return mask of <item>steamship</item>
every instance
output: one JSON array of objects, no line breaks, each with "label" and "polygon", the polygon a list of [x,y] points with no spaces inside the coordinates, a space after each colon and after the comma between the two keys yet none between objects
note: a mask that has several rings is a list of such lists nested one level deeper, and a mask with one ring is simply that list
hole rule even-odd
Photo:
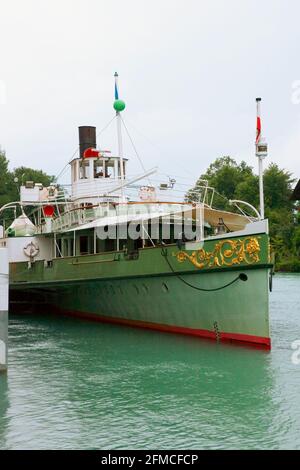
[{"label": "steamship", "polygon": [[[79,154],[71,160],[71,188],[69,194],[56,184],[45,188],[40,184],[27,181],[20,187],[20,200],[5,205],[0,210],[2,216],[13,207],[17,207],[18,215],[8,227],[0,227],[0,245],[8,247],[10,266],[10,311],[34,311],[40,314],[47,311],[98,321],[207,338],[219,342],[227,341],[259,346],[267,349],[271,347],[269,324],[269,279],[271,267],[268,248],[268,223],[254,207],[255,215],[219,210],[213,206],[214,190],[204,181],[197,194],[192,200],[174,201],[166,197],[166,191],[172,192],[174,180],[154,186],[151,181],[155,168],[133,177],[127,175],[128,159],[123,156],[122,135],[122,113],[126,105],[118,95],[118,78],[115,74],[115,98],[114,105],[118,142],[118,155],[97,148],[95,127],[82,125],[79,129]],[[138,188],[138,196],[134,199],[127,194],[131,187]]]}]

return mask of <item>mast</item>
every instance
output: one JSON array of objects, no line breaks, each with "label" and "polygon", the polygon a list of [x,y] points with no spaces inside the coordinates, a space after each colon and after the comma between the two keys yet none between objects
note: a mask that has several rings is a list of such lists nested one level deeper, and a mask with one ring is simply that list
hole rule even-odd
[{"label": "mast", "polygon": [[257,110],[257,121],[256,132],[257,130],[255,146],[256,152],[256,156],[258,157],[259,171],[259,185],[260,207],[260,215],[261,219],[264,219],[264,199],[263,176],[263,159],[267,156],[268,152],[268,148],[267,144],[264,139],[261,135],[261,112],[260,108],[261,98],[256,98]]},{"label": "mast", "polygon": [[[116,71],[114,75],[115,79],[115,100],[113,106],[116,112],[117,129],[118,145],[118,152],[120,160],[120,169],[121,183],[123,183],[125,178],[124,177],[123,154],[123,147],[121,127],[121,114],[120,114],[125,108],[125,102],[119,99],[118,80],[118,74]],[[125,200],[124,193],[124,186],[122,186],[121,189],[122,202],[126,201]]]}]

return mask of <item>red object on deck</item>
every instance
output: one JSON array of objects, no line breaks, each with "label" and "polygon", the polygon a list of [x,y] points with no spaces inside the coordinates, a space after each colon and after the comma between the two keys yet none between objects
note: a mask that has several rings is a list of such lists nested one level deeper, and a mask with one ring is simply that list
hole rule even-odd
[{"label": "red object on deck", "polygon": [[98,157],[100,156],[100,151],[94,148],[87,148],[83,153],[83,158],[87,158]]},{"label": "red object on deck", "polygon": [[54,206],[50,205],[47,205],[43,207],[43,212],[45,217],[52,217],[54,214],[54,210],[55,212]]}]

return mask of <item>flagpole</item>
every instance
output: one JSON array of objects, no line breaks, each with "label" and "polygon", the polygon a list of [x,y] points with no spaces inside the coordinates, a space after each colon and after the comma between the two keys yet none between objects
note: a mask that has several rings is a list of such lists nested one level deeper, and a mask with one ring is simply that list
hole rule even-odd
[{"label": "flagpole", "polygon": [[[118,155],[120,159],[120,169],[121,183],[123,183],[125,178],[124,172],[123,159],[123,147],[121,127],[121,116],[120,112],[124,110],[125,108],[125,103],[121,100],[119,99],[118,82],[118,74],[116,71],[114,75],[115,79],[115,95],[114,108],[116,111],[117,130],[118,144]],[[126,201],[125,200],[124,193],[124,186],[123,184],[121,188],[121,192],[122,202]]]},{"label": "flagpole", "polygon": [[261,98],[256,98],[257,110],[257,131],[255,147],[256,149],[256,156],[258,157],[259,175],[259,186],[260,208],[260,214],[262,220],[265,216],[264,213],[264,198],[263,175],[263,160],[267,155],[267,145],[261,135],[261,112],[260,108]]}]

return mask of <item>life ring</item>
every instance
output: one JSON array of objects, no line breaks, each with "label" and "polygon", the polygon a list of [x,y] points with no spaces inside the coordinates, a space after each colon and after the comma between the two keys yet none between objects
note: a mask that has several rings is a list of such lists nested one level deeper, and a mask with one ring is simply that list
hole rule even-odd
[{"label": "life ring", "polygon": [[31,259],[35,258],[38,254],[40,250],[37,244],[30,242],[30,243],[26,245],[23,249],[25,255]]}]

